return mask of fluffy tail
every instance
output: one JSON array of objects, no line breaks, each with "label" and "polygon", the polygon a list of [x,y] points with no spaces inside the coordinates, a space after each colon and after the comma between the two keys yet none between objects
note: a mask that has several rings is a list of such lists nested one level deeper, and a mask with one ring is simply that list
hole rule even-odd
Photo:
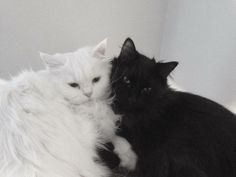
[{"label": "fluffy tail", "polygon": [[[4,81],[0,83],[0,177],[10,177],[17,176],[21,177],[24,174],[29,174],[33,171],[28,169],[30,165],[32,170],[33,164],[26,158],[25,153],[28,149],[28,143],[29,141],[23,131],[21,127],[20,129],[21,121],[19,115],[16,108],[19,104],[17,96],[14,92],[14,88],[9,84]],[[22,163],[27,163],[28,165],[23,166]]]}]

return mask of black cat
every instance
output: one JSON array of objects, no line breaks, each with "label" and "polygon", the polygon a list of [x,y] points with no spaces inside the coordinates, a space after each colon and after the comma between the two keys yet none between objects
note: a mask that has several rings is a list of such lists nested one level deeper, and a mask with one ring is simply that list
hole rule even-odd
[{"label": "black cat", "polygon": [[173,69],[177,66],[178,62],[171,62],[163,63],[150,59],[136,51],[135,46],[132,40],[128,38],[124,43],[119,57],[114,59],[112,71],[112,88],[115,95],[115,99],[113,108],[116,113],[124,115],[122,121],[118,135],[125,137],[131,144],[138,157],[136,170],[128,174],[129,177],[236,177],[236,116],[232,113],[222,106],[206,98],[188,93],[175,91],[170,88],[167,83],[167,78]]}]

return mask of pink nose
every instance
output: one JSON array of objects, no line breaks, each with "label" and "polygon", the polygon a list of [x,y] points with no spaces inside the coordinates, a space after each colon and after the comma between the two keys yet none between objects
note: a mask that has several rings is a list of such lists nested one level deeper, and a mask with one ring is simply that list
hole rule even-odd
[{"label": "pink nose", "polygon": [[91,97],[92,93],[93,92],[84,92],[84,95],[88,97]]}]

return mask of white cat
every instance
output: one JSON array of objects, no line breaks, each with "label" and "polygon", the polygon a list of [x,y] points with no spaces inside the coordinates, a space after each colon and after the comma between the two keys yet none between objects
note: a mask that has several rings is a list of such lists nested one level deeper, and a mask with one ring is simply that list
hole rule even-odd
[{"label": "white cat", "polygon": [[[47,69],[38,72],[26,71],[9,81],[1,84],[0,91],[0,177],[105,177],[109,176],[109,170],[100,163],[96,162],[97,157],[96,148],[109,141],[114,142],[122,147],[122,143],[121,138],[115,136],[115,123],[119,117],[113,113],[110,107],[108,98],[109,94],[109,78],[111,65],[109,60],[105,59],[106,40],[100,43],[95,47],[88,47],[82,48],[74,52],[63,54],[49,55],[41,53],[41,57],[46,65]],[[133,161],[128,163],[128,167],[134,167],[136,160],[136,156],[132,151],[124,152],[121,151],[116,153],[131,154]],[[125,147],[130,145],[124,143]]]},{"label": "white cat", "polygon": [[6,81],[2,79],[0,79],[0,86],[6,83]]}]

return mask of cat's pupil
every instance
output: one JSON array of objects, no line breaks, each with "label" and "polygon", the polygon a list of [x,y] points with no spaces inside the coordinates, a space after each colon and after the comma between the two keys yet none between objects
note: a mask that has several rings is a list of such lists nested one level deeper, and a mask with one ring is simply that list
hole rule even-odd
[{"label": "cat's pupil", "polygon": [[70,86],[75,88],[80,86],[79,85],[78,83],[77,83],[69,83]]},{"label": "cat's pupil", "polygon": [[123,79],[126,84],[130,84],[130,81],[125,75]]},{"label": "cat's pupil", "polygon": [[91,81],[94,83],[98,82],[100,79],[100,77],[96,77]]}]

